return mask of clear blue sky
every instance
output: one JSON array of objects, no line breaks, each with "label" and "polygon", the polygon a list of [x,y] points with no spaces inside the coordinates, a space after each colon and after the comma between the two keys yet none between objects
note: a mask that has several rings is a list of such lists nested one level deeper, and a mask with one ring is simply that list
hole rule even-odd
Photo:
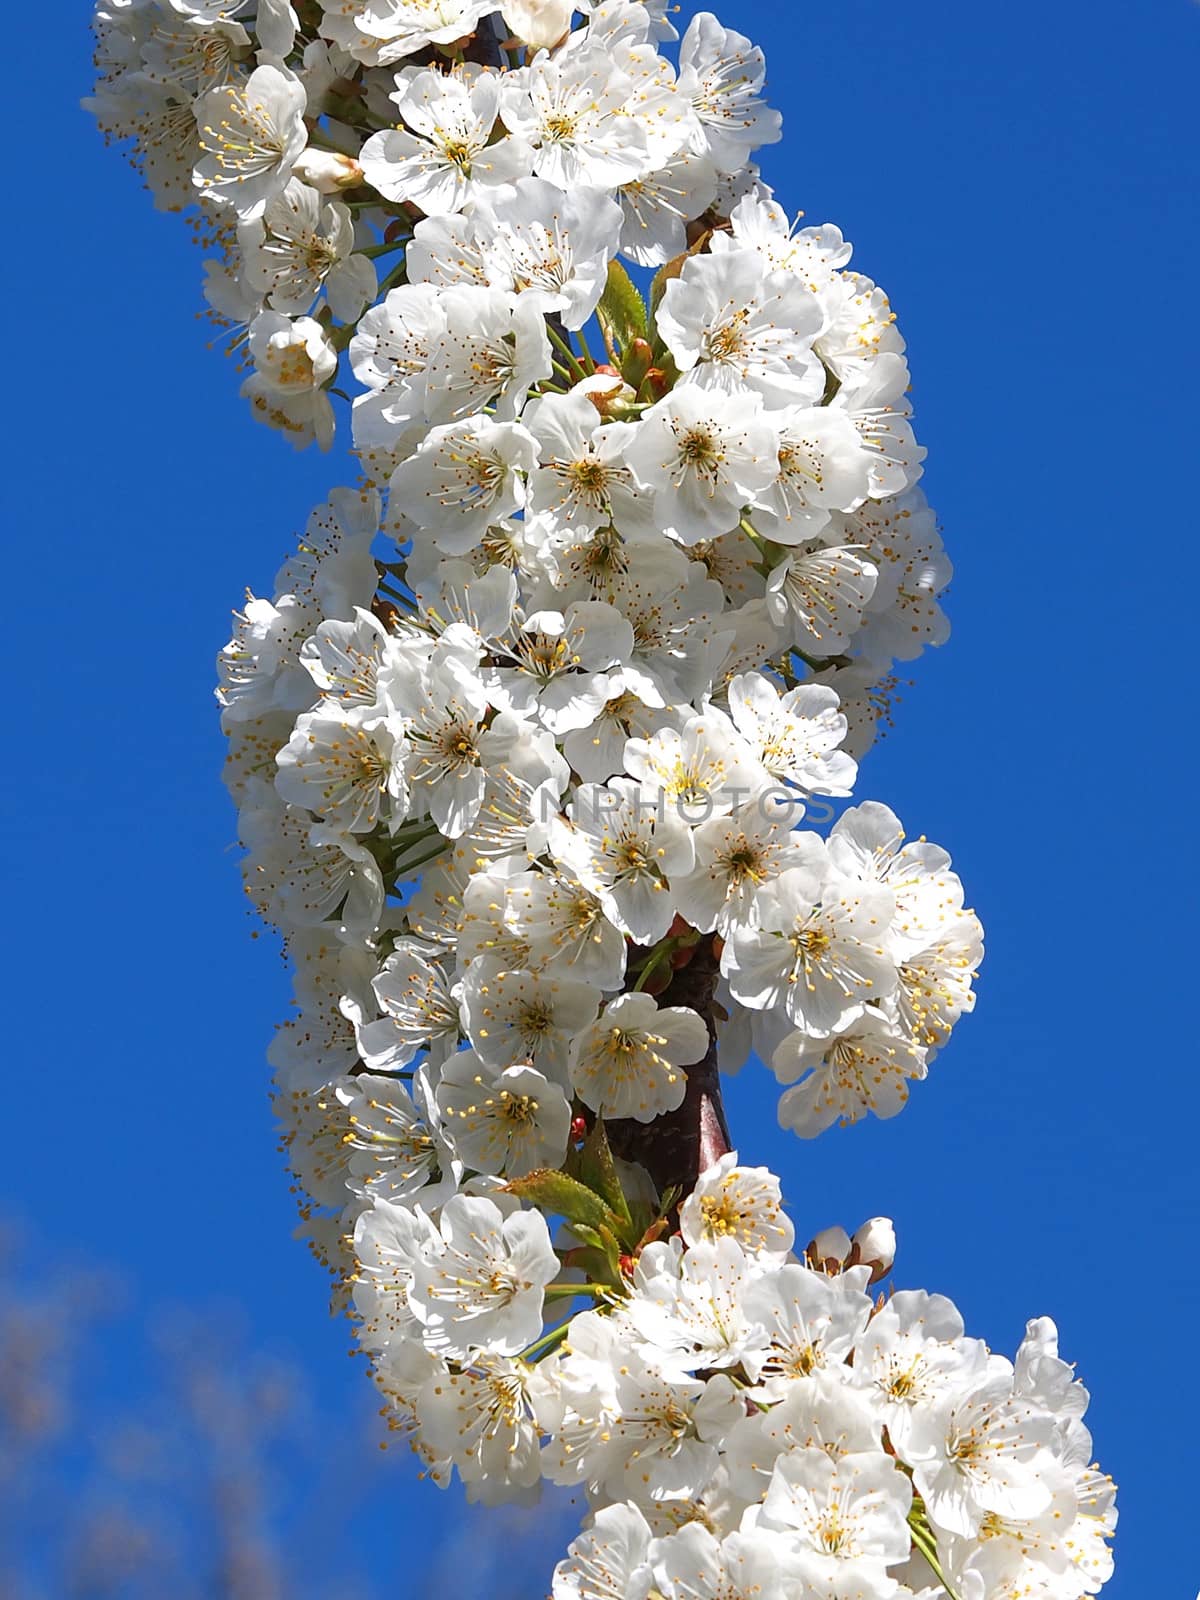
[{"label": "clear blue sky", "polygon": [[[951,1293],[975,1331],[1010,1352],[1028,1315],[1050,1313],[1090,1389],[1099,1456],[1123,1486],[1115,1600],[1195,1592],[1200,1562],[1178,1539],[1194,1522],[1195,1385],[1185,1368],[1194,1324],[1196,1115],[1191,824],[1194,566],[1190,478],[1196,362],[1196,118],[1200,8],[1183,0],[1016,0],[1004,7],[865,0],[838,7],[726,0],[722,16],[767,46],[787,137],[765,160],[784,204],[844,227],[860,268],[887,286],[908,340],[929,489],[956,564],[950,644],[917,664],[892,735],[865,763],[860,787],[952,851],[989,936],[978,1005],[902,1118],[797,1143],[774,1128],[774,1086],[758,1068],[732,1086],[731,1115],[742,1154],[782,1171],[799,1230],[891,1213],[901,1234],[897,1280]],[[243,913],[211,694],[212,660],[245,584],[265,588],[311,504],[350,472],[342,459],[292,451],[249,421],[232,373],[195,323],[200,265],[178,221],[160,217],[75,106],[89,79],[85,0],[68,0],[48,29],[41,7],[16,7],[7,31],[10,62],[9,207],[9,566],[6,636],[21,679],[10,698],[22,740],[9,742],[5,829],[10,1050],[2,1208],[26,1216],[50,1245],[123,1265],[147,1300],[224,1298],[242,1304],[256,1339],[297,1353],[323,1406],[347,1406],[365,1379],[323,1311],[323,1286],[299,1245],[268,1118],[262,1050],[287,998],[280,962]],[[380,1556],[455,1504],[414,1483],[377,1531]]]}]

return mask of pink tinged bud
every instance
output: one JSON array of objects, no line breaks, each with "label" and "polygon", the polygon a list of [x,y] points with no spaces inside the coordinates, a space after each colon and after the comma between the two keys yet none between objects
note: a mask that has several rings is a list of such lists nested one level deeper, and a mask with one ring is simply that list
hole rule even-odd
[{"label": "pink tinged bud", "polygon": [[835,1273],[840,1271],[852,1249],[852,1242],[848,1233],[842,1227],[830,1227],[819,1232],[806,1248],[806,1257],[811,1265],[828,1273]]},{"label": "pink tinged bud", "polygon": [[331,194],[360,186],[364,180],[363,170],[357,161],[342,153],[307,147],[293,167],[293,175],[322,194]]},{"label": "pink tinged bud", "polygon": [[599,366],[593,375],[580,381],[575,386],[573,392],[586,395],[603,419],[619,420],[636,401],[636,393],[613,368]]},{"label": "pink tinged bud", "polygon": [[870,1284],[876,1284],[889,1273],[894,1262],[896,1250],[896,1240],[894,1226],[890,1219],[882,1217],[871,1218],[859,1228],[853,1237],[849,1265],[865,1265],[871,1268]]}]

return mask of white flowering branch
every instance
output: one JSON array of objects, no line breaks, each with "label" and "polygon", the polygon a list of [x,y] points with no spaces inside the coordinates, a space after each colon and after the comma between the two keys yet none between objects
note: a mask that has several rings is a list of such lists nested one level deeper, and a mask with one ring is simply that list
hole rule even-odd
[{"label": "white flowering branch", "polygon": [[802,1137],[901,1109],[972,1002],[983,934],[946,855],[870,800],[835,813],[888,711],[895,666],[946,637],[939,599],[951,572],[921,487],[903,342],[888,302],[833,225],[793,227],[759,175],[753,153],[781,136],[759,49],[705,12],[679,37],[661,0],[101,0],[95,115],[129,150],[162,208],[196,208],[212,250],[205,293],[255,416],[298,446],[329,447],[346,410],[363,480],[319,506],[268,600],[249,597],[220,663],[220,698],[250,901],[285,936],[298,1008],[271,1045],[278,1109],[308,1237],[369,1355],[392,1422],[440,1484],[456,1472],[482,1501],[532,1500],[547,1481],[586,1492],[585,1527],[554,1574],[554,1600],[871,1600],[1088,1595],[1108,1577],[1113,1486],[1091,1466],[1084,1391],[1058,1356],[1054,1324],[1035,1320],[1012,1364],[969,1337],[947,1299],[905,1290],[872,1298],[895,1254],[889,1222],[819,1232],[798,1257],[776,1178],[732,1151],[719,1080],[753,1052],[783,1084],[779,1120]]}]

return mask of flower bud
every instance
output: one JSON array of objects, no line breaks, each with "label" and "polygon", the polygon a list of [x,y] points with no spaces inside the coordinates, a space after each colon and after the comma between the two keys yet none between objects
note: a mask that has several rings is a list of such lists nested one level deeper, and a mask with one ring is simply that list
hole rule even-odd
[{"label": "flower bud", "polygon": [[806,1248],[805,1254],[811,1266],[831,1274],[840,1272],[852,1249],[852,1241],[845,1229],[834,1225],[819,1232]]},{"label": "flower bud", "polygon": [[572,391],[586,395],[601,416],[607,420],[619,418],[636,399],[635,392],[615,370],[598,368],[595,374],[580,381]]},{"label": "flower bud", "polygon": [[322,194],[331,194],[360,186],[364,180],[363,170],[357,161],[339,152],[317,149],[309,146],[302,153],[292,169],[293,175]]},{"label": "flower bud", "polygon": [[370,608],[372,612],[388,631],[395,631],[401,615],[399,609],[394,603],[382,596],[377,595],[372,601]]},{"label": "flower bud", "polygon": [[870,1284],[876,1284],[889,1273],[894,1262],[896,1250],[896,1240],[894,1226],[890,1219],[883,1217],[869,1219],[854,1234],[848,1265],[865,1265],[871,1268]]},{"label": "flower bud", "polygon": [[653,366],[648,369],[640,387],[646,392],[651,400],[661,399],[669,390],[671,385],[666,373],[661,367]]},{"label": "flower bud", "polygon": [[629,344],[624,353],[624,361],[623,365],[624,375],[634,389],[639,389],[651,366],[653,358],[653,348],[647,340],[635,337]]},{"label": "flower bud", "polygon": [[574,8],[574,0],[505,0],[501,12],[505,25],[515,37],[530,47],[550,49],[559,43],[569,31]]}]

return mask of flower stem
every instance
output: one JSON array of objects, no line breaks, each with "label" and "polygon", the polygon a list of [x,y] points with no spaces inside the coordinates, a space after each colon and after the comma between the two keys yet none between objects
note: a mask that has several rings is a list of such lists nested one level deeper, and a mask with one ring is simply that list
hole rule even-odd
[{"label": "flower stem", "polygon": [[567,1336],[573,1319],[568,1319],[541,1337],[533,1344],[521,1353],[521,1359],[527,1362],[540,1360],[560,1344]]},{"label": "flower stem", "polygon": [[397,250],[403,250],[410,241],[411,236],[406,234],[396,239],[356,249],[355,254],[370,258],[375,258]]},{"label": "flower stem", "polygon": [[677,943],[676,939],[667,939],[655,950],[640,971],[633,988],[633,992],[642,992],[655,973],[670,960]]},{"label": "flower stem", "polygon": [[946,1578],[938,1558],[935,1538],[925,1522],[914,1520],[923,1513],[923,1508],[917,1507],[910,1516],[908,1524],[913,1543],[931,1569],[949,1600],[959,1600],[959,1597],[950,1585]]},{"label": "flower stem", "polygon": [[581,328],[574,331],[575,337],[578,341],[581,352],[581,363],[586,375],[594,374],[596,364],[592,356],[584,330]]},{"label": "flower stem", "polygon": [[568,339],[563,337],[555,326],[552,320],[547,319],[546,326],[548,335],[552,343],[564,358],[578,379],[588,376],[584,367],[572,348]]}]

